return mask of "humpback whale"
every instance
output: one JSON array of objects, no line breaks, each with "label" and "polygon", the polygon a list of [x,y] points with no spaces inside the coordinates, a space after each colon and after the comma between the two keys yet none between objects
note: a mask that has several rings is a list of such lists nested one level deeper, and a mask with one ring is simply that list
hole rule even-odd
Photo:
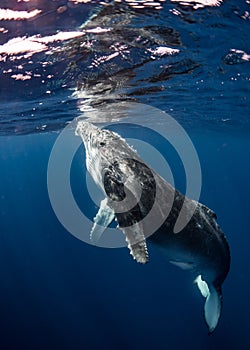
[{"label": "humpback whale", "polygon": [[[154,245],[161,249],[171,263],[183,269],[188,270],[193,274],[195,282],[205,300],[204,311],[204,317],[210,333],[214,331],[220,318],[222,302],[222,285],[229,271],[230,265],[230,252],[228,243],[222,231],[216,221],[216,214],[206,206],[183,195],[144,162],[137,153],[121,136],[114,132],[100,128],[88,122],[79,120],[77,124],[76,134],[82,138],[86,151],[86,163],[87,169],[95,182],[103,191],[105,198],[101,203],[90,234],[93,243],[97,243],[103,233],[113,220],[117,221],[118,227],[125,235],[128,247],[133,258],[140,263],[145,263],[149,261],[148,245]],[[185,222],[184,228],[176,232],[175,225],[181,211]]]}]

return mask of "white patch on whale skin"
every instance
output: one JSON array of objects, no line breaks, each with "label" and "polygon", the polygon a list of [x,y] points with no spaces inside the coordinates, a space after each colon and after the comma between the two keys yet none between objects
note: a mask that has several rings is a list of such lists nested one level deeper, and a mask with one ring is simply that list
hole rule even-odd
[{"label": "white patch on whale skin", "polygon": [[94,219],[94,224],[91,231],[90,236],[90,240],[95,244],[97,244],[106,228],[111,224],[115,217],[114,210],[109,207],[107,203],[107,198],[105,198],[105,199],[101,201],[100,207],[98,212]]},{"label": "white patch on whale skin", "polygon": [[174,265],[182,269],[183,270],[192,270],[194,266],[195,265],[191,262],[186,262],[178,261],[170,260],[169,262]]},{"label": "white patch on whale skin", "polygon": [[202,295],[202,296],[206,298],[209,294],[209,289],[207,284],[206,281],[202,280],[201,275],[198,275],[194,282],[195,283],[197,284],[198,288],[200,291]]},{"label": "white patch on whale skin", "polygon": [[209,333],[212,333],[216,327],[218,323],[220,317],[221,309],[221,295],[218,290],[217,291],[213,284],[207,284],[207,282],[203,280],[202,279],[200,274],[194,281],[197,285],[203,297],[207,298],[206,299],[204,307],[204,315],[206,323],[209,329]]}]

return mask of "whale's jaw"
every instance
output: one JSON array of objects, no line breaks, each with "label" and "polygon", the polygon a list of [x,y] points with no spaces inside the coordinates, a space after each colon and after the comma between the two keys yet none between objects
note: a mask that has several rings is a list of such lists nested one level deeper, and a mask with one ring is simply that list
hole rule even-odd
[{"label": "whale's jaw", "polygon": [[[87,168],[97,185],[102,188],[106,197],[101,203],[100,208],[94,220],[94,224],[91,233],[91,241],[95,244],[114,218],[118,223],[118,227],[125,235],[130,253],[137,262],[142,263],[148,262],[147,237],[148,241],[157,246],[167,255],[169,261],[181,268],[189,270],[195,275],[195,282],[205,300],[204,311],[204,318],[211,334],[217,326],[221,312],[222,299],[221,286],[227,276],[230,266],[230,253],[228,244],[224,235],[216,221],[216,216],[214,212],[202,204],[197,202],[195,211],[187,225],[178,233],[174,233],[174,227],[182,206],[186,205],[186,211],[193,207],[194,201],[184,196],[143,162],[134,150],[117,134],[107,130],[103,130],[87,122],[79,121],[77,127],[76,132],[83,140],[86,150],[86,160]],[[161,220],[164,213],[168,208],[168,200],[172,196],[173,202],[167,216],[158,229],[149,236],[145,234],[146,228],[143,222],[144,216],[149,213],[155,199],[156,182],[160,193],[155,220]],[[129,211],[121,210],[123,201],[128,196],[137,201],[135,206]],[[135,183],[139,182],[145,190],[139,197]],[[117,211],[116,203],[118,203],[119,210]]]}]

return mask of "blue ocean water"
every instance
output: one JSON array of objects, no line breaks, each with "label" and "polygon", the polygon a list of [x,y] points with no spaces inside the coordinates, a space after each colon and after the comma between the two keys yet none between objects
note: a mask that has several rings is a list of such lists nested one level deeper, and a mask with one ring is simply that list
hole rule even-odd
[{"label": "blue ocean water", "polygon": [[[248,349],[250,341],[248,327],[250,307],[248,301],[250,291],[248,222],[249,214],[249,179],[250,167],[248,153],[250,148],[249,99],[249,1],[217,1],[217,6],[201,6],[203,1],[189,2],[161,1],[160,5],[136,7],[125,3],[65,1],[40,1],[18,2],[13,0],[1,2],[1,8],[30,13],[38,8],[41,12],[28,19],[13,19],[14,14],[0,12],[1,24],[0,67],[1,71],[0,92],[0,313],[0,349],[163,349]],[[131,102],[155,107],[169,114],[186,130],[199,156],[202,174],[202,189],[200,201],[216,212],[219,223],[226,235],[230,246],[232,260],[230,272],[223,286],[223,310],[217,329],[209,337],[203,318],[203,299],[188,273],[170,264],[155,250],[150,251],[150,262],[143,267],[131,259],[127,248],[105,249],[91,246],[77,239],[64,228],[53,211],[47,188],[47,168],[52,149],[63,128],[76,117],[82,116],[98,123],[105,120],[111,125],[126,119],[123,115],[124,103]],[[86,170],[83,145],[72,164],[72,190],[91,220],[98,208],[89,198],[84,181]],[[157,147],[172,166],[177,188],[185,192],[185,180],[178,159],[167,152],[163,144]],[[57,33],[85,32],[83,37],[59,40],[50,39]],[[145,126],[154,124],[154,115],[145,113],[142,119]],[[126,137],[134,136],[132,130],[119,130]],[[15,44],[21,38],[23,48]],[[179,51],[166,53],[166,48]],[[152,143],[145,134],[143,140]]]}]

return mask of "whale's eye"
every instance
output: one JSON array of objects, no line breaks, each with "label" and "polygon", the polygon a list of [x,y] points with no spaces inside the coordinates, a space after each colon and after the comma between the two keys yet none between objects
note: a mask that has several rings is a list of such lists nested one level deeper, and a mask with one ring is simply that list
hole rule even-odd
[{"label": "whale's eye", "polygon": [[102,147],[105,146],[106,143],[102,141],[103,142],[101,142],[98,144]]}]

